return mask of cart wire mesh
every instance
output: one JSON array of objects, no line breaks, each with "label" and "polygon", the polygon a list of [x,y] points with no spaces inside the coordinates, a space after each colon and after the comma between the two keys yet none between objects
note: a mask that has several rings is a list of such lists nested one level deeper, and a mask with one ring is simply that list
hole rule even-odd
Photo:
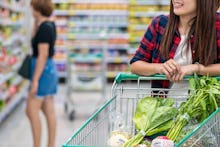
[{"label": "cart wire mesh", "polygon": [[[151,96],[156,95],[162,98],[166,97],[173,98],[175,102],[175,106],[178,107],[180,103],[184,101],[188,98],[190,89],[173,89],[151,88],[148,83],[151,78],[147,77],[140,77],[137,79],[137,84],[124,83],[120,82],[114,81],[112,88],[112,97],[87,120],[73,135],[63,146],[64,147],[102,147],[108,147],[107,143],[112,131],[118,130],[122,130],[127,132],[132,135],[136,134],[135,133],[135,126],[133,122],[133,117],[138,103],[140,99],[147,96]],[[181,146],[190,147],[218,147],[218,144],[220,144],[220,109],[218,109],[202,123],[199,125],[183,139],[179,143],[175,145],[177,147]],[[149,81],[142,84],[141,81]]]}]

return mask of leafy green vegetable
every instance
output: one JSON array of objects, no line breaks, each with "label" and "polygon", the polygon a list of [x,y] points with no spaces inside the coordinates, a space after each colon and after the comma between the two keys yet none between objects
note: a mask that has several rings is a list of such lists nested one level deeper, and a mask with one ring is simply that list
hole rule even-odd
[{"label": "leafy green vegetable", "polygon": [[209,115],[213,113],[220,105],[220,82],[215,78],[204,76],[199,78],[196,74],[195,77],[190,79],[189,81],[190,87],[193,91],[191,92],[189,97],[187,101],[182,103],[180,106],[177,118],[173,123],[172,127],[171,128],[167,133],[167,137],[174,141],[176,141],[177,137],[179,136],[182,129],[185,126],[191,121],[192,122],[197,122],[199,123],[206,119]]},{"label": "leafy green vegetable", "polygon": [[139,131],[137,135],[132,138],[122,146],[125,147],[131,147],[136,145],[140,143],[143,139],[145,135],[149,136],[160,132],[167,131],[171,126],[173,118],[175,117],[177,113],[177,109],[171,106],[174,104],[174,100],[172,99],[146,97],[142,99],[141,99],[138,104],[136,110],[133,120],[138,131]]}]

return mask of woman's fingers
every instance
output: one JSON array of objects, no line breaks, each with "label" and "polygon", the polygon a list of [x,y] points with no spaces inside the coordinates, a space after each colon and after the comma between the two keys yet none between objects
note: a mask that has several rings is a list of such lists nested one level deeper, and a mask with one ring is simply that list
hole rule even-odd
[{"label": "woman's fingers", "polygon": [[175,74],[179,73],[181,70],[180,69],[180,65],[177,63],[172,59],[169,60],[163,64],[163,73],[169,78],[170,78]]},{"label": "woman's fingers", "polygon": [[180,72],[174,75],[172,80],[174,81],[172,82],[180,82],[182,80],[183,74]]}]

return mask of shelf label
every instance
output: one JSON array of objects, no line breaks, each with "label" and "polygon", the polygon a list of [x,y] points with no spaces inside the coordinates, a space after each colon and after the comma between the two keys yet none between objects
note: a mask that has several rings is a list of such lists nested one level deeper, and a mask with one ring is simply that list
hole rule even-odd
[{"label": "shelf label", "polygon": [[69,22],[68,26],[69,24],[69,27],[74,27],[75,25],[75,23],[73,22]]},{"label": "shelf label", "polygon": [[120,63],[121,61],[120,57],[115,57],[114,62],[116,63]]},{"label": "shelf label", "polygon": [[107,77],[112,78],[114,78],[116,75],[116,73],[114,72],[107,72]]},{"label": "shelf label", "polygon": [[135,5],[137,4],[136,0],[130,0],[130,4]]},{"label": "shelf label", "polygon": [[75,13],[75,11],[74,10],[70,10],[68,11],[69,15],[74,15]]},{"label": "shelf label", "polygon": [[70,3],[74,3],[74,0],[66,0],[66,2]]},{"label": "shelf label", "polygon": [[136,36],[135,38],[135,36],[130,36],[129,41],[135,41]]},{"label": "shelf label", "polygon": [[75,39],[75,35],[73,34],[68,34],[68,39]]},{"label": "shelf label", "polygon": [[130,11],[129,14],[130,17],[133,17],[137,14],[133,11]]},{"label": "shelf label", "polygon": [[134,30],[135,26],[136,25],[130,25],[129,28],[129,30]]}]

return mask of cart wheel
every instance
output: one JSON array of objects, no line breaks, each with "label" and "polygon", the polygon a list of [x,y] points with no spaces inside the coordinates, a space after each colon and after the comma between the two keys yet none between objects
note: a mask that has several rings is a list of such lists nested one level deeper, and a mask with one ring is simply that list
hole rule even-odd
[{"label": "cart wheel", "polygon": [[72,121],[74,120],[75,116],[75,111],[73,109],[69,115],[69,120]]},{"label": "cart wheel", "polygon": [[65,113],[68,113],[68,105],[65,101],[64,105],[64,109]]}]

